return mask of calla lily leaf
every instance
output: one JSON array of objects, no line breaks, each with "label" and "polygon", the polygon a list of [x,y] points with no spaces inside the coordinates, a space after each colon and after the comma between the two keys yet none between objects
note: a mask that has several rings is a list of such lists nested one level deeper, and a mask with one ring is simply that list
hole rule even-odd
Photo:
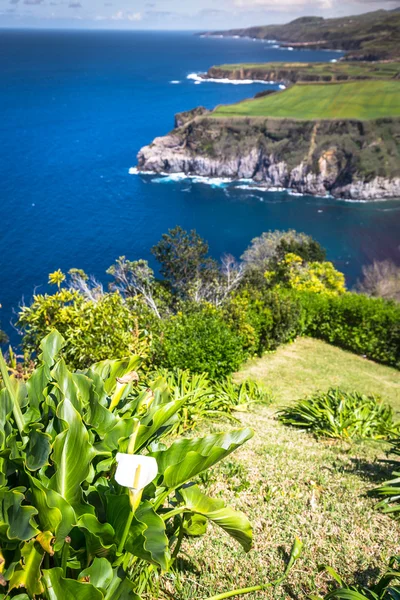
[{"label": "calla lily leaf", "polygon": [[138,557],[160,566],[163,571],[167,570],[170,557],[169,551],[168,540],[165,533],[165,524],[159,515],[156,514],[150,502],[144,500],[140,505],[135,514],[133,521],[125,547],[127,551]]},{"label": "calla lily leaf", "polygon": [[41,468],[49,462],[49,457],[51,450],[51,436],[36,429],[32,429],[29,435],[29,440],[26,455],[26,466],[28,470],[35,471]]},{"label": "calla lily leaf", "polygon": [[29,595],[33,597],[43,592],[43,586],[41,582],[41,573],[40,569],[44,554],[43,548],[34,540],[31,541],[24,544],[21,551],[22,559],[20,568],[15,570],[10,580],[9,589],[19,588],[23,587],[27,590]]},{"label": "calla lily leaf", "polygon": [[75,512],[67,501],[59,494],[53,490],[48,488],[37,478],[30,477],[31,487],[31,491],[34,503],[38,510],[38,518],[42,531],[51,531],[55,533],[55,550],[59,550],[64,541],[65,537],[69,534],[76,521]]},{"label": "calla lily leaf", "polygon": [[187,438],[181,439],[175,442],[166,450],[159,450],[151,454],[157,461],[159,471],[164,477],[163,485],[168,488],[177,488],[190,480],[201,472],[207,469],[228,455],[253,436],[253,431],[249,428],[245,428],[225,433],[213,434],[200,438],[195,438],[191,439]]},{"label": "calla lily leaf", "polygon": [[183,530],[186,535],[195,537],[204,535],[206,532],[208,523],[208,519],[200,514],[190,513],[184,515],[184,521]]},{"label": "calla lily leaf", "polygon": [[81,485],[89,475],[91,462],[95,454],[93,447],[90,442],[88,432],[82,421],[81,417],[67,397],[58,405],[57,415],[64,430],[54,439],[52,459],[55,465],[55,473],[51,480],[51,488],[63,497],[73,508],[78,515],[89,511],[83,507]]},{"label": "calla lily leaf", "polygon": [[90,583],[84,583],[62,577],[62,568],[55,568],[43,571],[43,577],[46,589],[48,600],[104,600],[104,596],[101,591],[97,590],[95,586]]},{"label": "calla lily leaf", "polygon": [[89,555],[101,557],[107,556],[114,553],[116,549],[114,541],[115,541],[115,533],[113,527],[108,523],[100,523],[94,515],[88,514],[84,514],[78,519],[77,526],[82,529],[85,536],[87,551]]},{"label": "calla lily leaf", "polygon": [[16,490],[9,491],[5,489],[0,489],[0,536],[4,541],[11,540],[28,540],[38,534],[34,518],[38,511],[31,506],[21,506],[25,496],[20,492]]},{"label": "calla lily leaf", "polygon": [[244,514],[225,506],[223,501],[210,498],[201,492],[197,485],[180,489],[179,494],[183,500],[185,508],[210,520],[226,531],[233,538],[240,543],[246,552],[250,550],[252,542],[252,531],[250,523]]},{"label": "calla lily leaf", "polygon": [[65,344],[64,338],[61,335],[57,330],[52,330],[42,341],[40,345],[41,353],[38,358],[48,367],[51,368],[53,365],[58,355]]},{"label": "calla lily leaf", "polygon": [[109,561],[105,558],[95,558],[91,566],[80,573],[78,577],[78,581],[84,581],[92,584],[97,588],[101,588],[104,592],[110,585],[113,579],[114,574],[111,566]]}]

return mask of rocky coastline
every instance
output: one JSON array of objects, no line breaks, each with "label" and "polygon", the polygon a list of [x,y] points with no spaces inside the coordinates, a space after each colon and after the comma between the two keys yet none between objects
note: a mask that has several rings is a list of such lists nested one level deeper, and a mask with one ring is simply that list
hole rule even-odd
[{"label": "rocky coastline", "polygon": [[192,176],[228,178],[234,181],[244,179],[266,188],[284,188],[300,193],[318,196],[331,195],[337,198],[369,201],[396,198],[400,198],[400,168],[399,155],[400,119],[380,119],[375,121],[337,120],[315,121],[299,121],[291,119],[258,118],[224,119],[214,118],[204,107],[176,116],[176,128],[168,135],[156,138],[151,144],[141,149],[138,155],[137,171],[168,174],[181,173]]}]

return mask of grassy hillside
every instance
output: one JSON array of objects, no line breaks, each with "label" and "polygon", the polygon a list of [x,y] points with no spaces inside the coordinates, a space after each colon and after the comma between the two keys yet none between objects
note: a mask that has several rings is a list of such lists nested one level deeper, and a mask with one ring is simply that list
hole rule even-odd
[{"label": "grassy hillside", "polygon": [[220,117],[271,117],[305,119],[377,119],[383,117],[400,117],[400,81],[367,81],[325,85],[315,84],[298,84],[283,92],[241,102],[237,104],[217,107],[211,116]]},{"label": "grassy hillside", "polygon": [[253,379],[272,389],[278,404],[291,402],[308,395],[318,390],[326,390],[330,387],[337,386],[350,390],[357,390],[363,393],[379,394],[400,412],[400,372],[395,369],[378,364],[318,340],[309,338],[299,338],[295,343],[281,347],[274,353],[248,362],[238,375],[239,379]]},{"label": "grassy hillside", "polygon": [[400,78],[400,62],[379,62],[375,63],[365,62],[348,62],[341,61],[336,63],[289,63],[285,62],[271,63],[257,63],[227,64],[210,67],[206,77],[212,78],[255,79],[269,81],[287,81],[292,83],[301,82],[322,82],[341,81],[349,79],[393,79]]},{"label": "grassy hillside", "polygon": [[334,19],[325,19],[318,17],[303,17],[284,25],[257,26],[248,28],[214,32],[210,35],[235,35],[261,39],[272,39],[295,46],[327,48],[344,50],[348,52],[347,58],[375,60],[400,57],[400,14],[398,10],[390,11],[381,10],[360,15],[343,17]]},{"label": "grassy hillside", "polygon": [[247,555],[227,538],[210,536],[185,541],[184,548],[196,555],[197,564],[193,565],[193,573],[178,575],[181,585],[180,600],[205,597],[231,588],[248,586],[277,577],[294,536],[298,535],[304,543],[303,555],[285,584],[276,590],[249,594],[247,600],[305,598],[312,592],[326,590],[331,578],[318,570],[319,565],[331,565],[348,582],[365,583],[374,579],[384,568],[391,554],[399,552],[400,524],[374,510],[376,502],[367,492],[390,476],[390,465],[384,463],[386,443],[352,443],[329,440],[318,441],[310,434],[284,426],[276,420],[276,411],[281,404],[332,385],[369,392],[379,393],[396,408],[400,410],[400,372],[371,362],[316,340],[300,339],[294,344],[280,348],[277,352],[247,364],[238,375],[242,378],[250,377],[271,387],[276,395],[276,401],[270,408],[256,407],[251,413],[238,415],[242,423],[254,427],[255,435],[251,441],[207,476],[202,483],[212,496],[224,495],[231,505],[246,512],[254,526],[254,548]]}]

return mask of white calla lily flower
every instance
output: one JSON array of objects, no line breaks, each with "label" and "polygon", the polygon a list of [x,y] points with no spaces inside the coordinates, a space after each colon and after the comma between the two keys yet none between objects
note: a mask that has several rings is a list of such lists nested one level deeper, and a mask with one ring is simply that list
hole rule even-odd
[{"label": "white calla lily flower", "polygon": [[145,488],[158,474],[158,467],[156,459],[152,457],[132,454],[117,453],[116,457],[117,467],[115,475],[115,479],[120,485],[131,489],[132,490],[139,491]]}]

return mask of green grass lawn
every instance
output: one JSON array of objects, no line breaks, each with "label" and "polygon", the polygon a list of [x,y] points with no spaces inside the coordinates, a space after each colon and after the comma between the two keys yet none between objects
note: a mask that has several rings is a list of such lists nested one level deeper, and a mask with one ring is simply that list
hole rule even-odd
[{"label": "green grass lawn", "polygon": [[251,378],[270,388],[274,395],[278,404],[293,402],[318,390],[326,390],[332,386],[339,386],[349,390],[355,390],[365,393],[377,394],[392,404],[395,409],[400,411],[400,372],[395,369],[370,361],[351,353],[330,345],[322,341],[310,338],[298,338],[296,342],[280,347],[276,352],[248,362],[242,369],[238,375],[239,379]]},{"label": "green grass lawn", "polygon": [[[366,493],[390,476],[390,466],[380,460],[385,457],[386,444],[375,442],[347,442],[331,440],[316,440],[311,434],[282,425],[276,420],[276,411],[283,402],[290,402],[314,391],[336,385],[367,392],[379,393],[396,408],[400,409],[400,372],[371,362],[317,340],[302,338],[293,344],[282,347],[275,353],[249,362],[238,374],[239,378],[251,377],[273,389],[276,399],[271,407],[256,406],[248,413],[238,413],[241,425],[254,427],[255,437],[199,480],[203,489],[213,497],[223,499],[231,506],[246,513],[253,525],[254,548],[247,554],[217,527],[211,527],[207,536],[184,540],[183,550],[196,559],[192,562],[182,553],[174,581],[178,592],[173,594],[175,600],[201,599],[227,590],[255,585],[279,577],[294,537],[299,536],[305,544],[303,554],[284,585],[277,589],[246,595],[247,600],[271,600],[306,599],[309,593],[326,591],[333,580],[319,569],[319,565],[331,565],[349,583],[370,583],[386,567],[390,556],[400,552],[400,523],[374,510],[376,501]],[[206,426],[208,430],[228,429],[230,425],[223,422]],[[163,588],[168,590],[168,580],[163,583]]]},{"label": "green grass lawn", "polygon": [[355,82],[328,84],[297,84],[282,92],[259,98],[245,101],[232,105],[218,106],[211,115],[215,117],[267,117],[309,119],[373,119],[389,116],[393,117],[400,116],[400,81],[359,81]]}]

